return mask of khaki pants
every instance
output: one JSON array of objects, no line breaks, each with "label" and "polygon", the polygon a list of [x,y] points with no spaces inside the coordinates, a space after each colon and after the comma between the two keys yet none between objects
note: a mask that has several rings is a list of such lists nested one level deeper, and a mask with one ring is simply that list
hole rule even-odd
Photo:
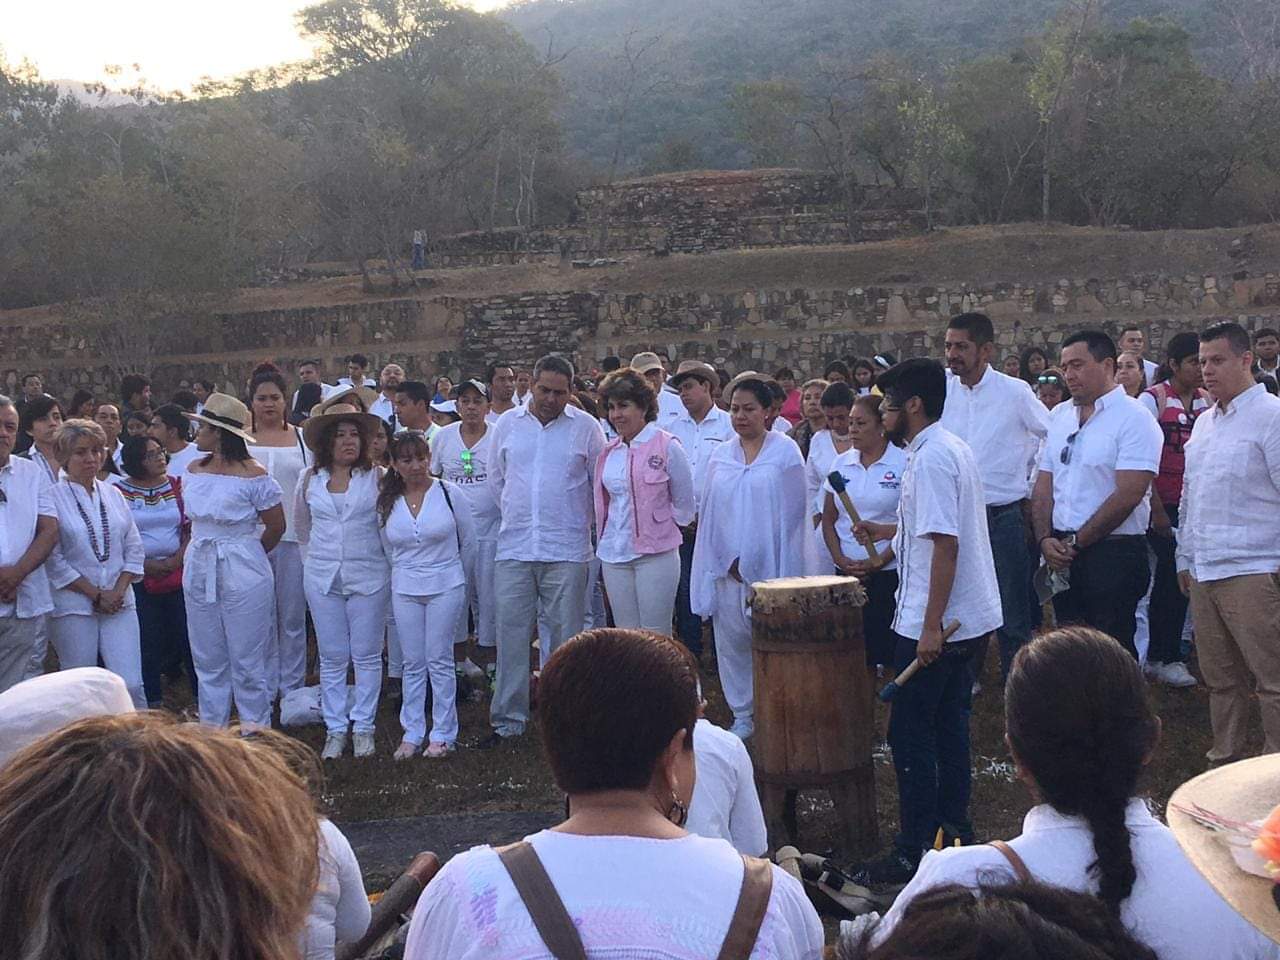
[{"label": "khaki pants", "polygon": [[1280,577],[1259,573],[1206,582],[1191,581],[1190,603],[1195,625],[1199,663],[1209,690],[1213,745],[1207,756],[1214,762],[1244,757],[1251,694],[1256,690],[1260,703],[1266,752],[1280,752]]}]

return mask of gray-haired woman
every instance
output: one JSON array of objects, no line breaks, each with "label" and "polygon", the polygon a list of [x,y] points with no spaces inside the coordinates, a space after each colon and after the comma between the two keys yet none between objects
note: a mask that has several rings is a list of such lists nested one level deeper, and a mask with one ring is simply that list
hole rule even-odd
[{"label": "gray-haired woman", "polygon": [[143,576],[145,552],[134,518],[118,489],[97,479],[105,454],[106,436],[100,425],[88,420],[74,419],[62,423],[54,437],[54,451],[64,473],[51,490],[58,518],[59,540],[46,562],[53,594],[54,609],[50,621],[50,635],[62,668],[97,666],[99,661],[125,681],[136,708],[145,709],[148,703],[143,689],[139,627],[131,584]]}]

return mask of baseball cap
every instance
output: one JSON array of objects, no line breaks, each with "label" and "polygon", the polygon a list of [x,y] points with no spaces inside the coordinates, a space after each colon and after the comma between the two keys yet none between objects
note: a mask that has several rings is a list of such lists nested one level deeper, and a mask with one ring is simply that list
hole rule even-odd
[{"label": "baseball cap", "polygon": [[476,390],[484,399],[488,400],[490,396],[488,386],[479,380],[472,378],[464,381],[457,385],[452,392],[454,398],[459,397],[464,389],[469,388]]}]

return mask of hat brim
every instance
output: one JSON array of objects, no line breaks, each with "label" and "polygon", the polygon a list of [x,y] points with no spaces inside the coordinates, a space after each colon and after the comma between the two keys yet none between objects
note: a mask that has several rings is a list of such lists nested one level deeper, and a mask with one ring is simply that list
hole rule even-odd
[{"label": "hat brim", "polygon": [[1222,766],[1192,779],[1177,789],[1169,800],[1167,822],[1179,844],[1193,865],[1228,904],[1271,940],[1280,943],[1280,908],[1273,896],[1274,883],[1244,871],[1236,863],[1223,834],[1204,827],[1174,806],[1199,806],[1232,820],[1251,822],[1267,817],[1280,801],[1280,754],[1272,754]]},{"label": "hat brim", "polygon": [[671,386],[678,387],[685,380],[691,378],[696,378],[710,386],[718,385],[718,379],[713,383],[711,374],[700,370],[690,370],[675,375],[668,381]]},{"label": "hat brim", "polygon": [[184,411],[184,416],[191,420],[198,421],[240,437],[250,444],[259,444],[254,436],[245,430],[238,428],[200,414]]},{"label": "hat brim", "polygon": [[370,413],[342,412],[320,414],[309,417],[302,425],[303,440],[306,447],[314,453],[317,449],[322,433],[331,422],[344,420],[357,422],[367,437],[385,421]]}]

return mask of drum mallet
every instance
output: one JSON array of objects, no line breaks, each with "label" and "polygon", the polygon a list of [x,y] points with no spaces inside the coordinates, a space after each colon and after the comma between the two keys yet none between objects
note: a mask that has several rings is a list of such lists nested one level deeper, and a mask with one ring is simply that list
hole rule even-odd
[{"label": "drum mallet", "polygon": [[[838,472],[834,471],[828,474],[827,481],[840,500],[854,525],[863,522],[859,514],[847,493],[847,485],[843,475]],[[869,556],[872,561],[878,560],[878,555],[873,538],[869,538],[866,546]]]},{"label": "drum mallet", "polygon": [[[891,701],[901,687],[911,680],[916,673],[922,666],[921,660],[917,657],[893,680],[886,684],[878,694],[878,698],[883,702],[887,703]],[[961,624],[957,621],[944,628],[941,639],[943,644],[960,629]]]}]

